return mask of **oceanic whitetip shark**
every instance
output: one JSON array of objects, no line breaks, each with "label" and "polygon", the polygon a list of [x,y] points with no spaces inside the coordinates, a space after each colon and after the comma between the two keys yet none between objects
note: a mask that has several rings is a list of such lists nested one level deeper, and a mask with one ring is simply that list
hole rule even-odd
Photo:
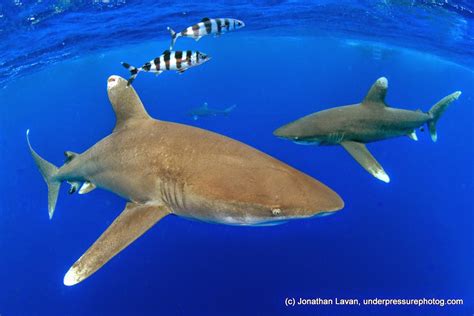
[{"label": "oceanic whitetip shark", "polygon": [[82,185],[79,193],[87,193],[97,187],[112,191],[127,200],[126,208],[89,249],[77,260],[64,277],[64,284],[70,286],[80,282],[88,277],[164,217],[171,214],[216,223],[236,225],[262,225],[327,214],[341,209],[344,203],[338,195],[325,185],[285,164],[253,148],[230,138],[205,130],[181,124],[156,120],[150,117],[132,86],[127,87],[127,80],[117,76],[111,76],[107,83],[108,96],[116,115],[116,124],[112,133],[81,154],[66,152],[66,162],[60,169],[40,157],[31,147],[27,133],[27,141],[34,160],[48,186],[48,208],[50,219],[53,215],[60,186],[65,181],[71,183],[71,193]]},{"label": "oceanic whitetip shark", "polygon": [[281,127],[274,131],[275,136],[291,140],[299,144],[336,145],[342,145],[361,166],[378,179],[388,183],[390,178],[381,166],[366,148],[365,144],[368,143],[405,135],[416,141],[417,137],[415,130],[427,123],[433,142],[437,141],[436,123],[450,104],[460,96],[460,90],[447,96],[434,105],[428,112],[403,110],[390,107],[386,104],[385,99],[389,83],[385,77],[380,77],[372,86],[362,102],[357,104],[336,107],[311,114]]},{"label": "oceanic whitetip shark", "polygon": [[203,117],[210,117],[220,115],[228,116],[236,107],[236,105],[233,105],[223,109],[210,108],[207,102],[205,102],[202,106],[189,110],[187,114],[193,118],[194,120],[198,120],[198,118]]}]

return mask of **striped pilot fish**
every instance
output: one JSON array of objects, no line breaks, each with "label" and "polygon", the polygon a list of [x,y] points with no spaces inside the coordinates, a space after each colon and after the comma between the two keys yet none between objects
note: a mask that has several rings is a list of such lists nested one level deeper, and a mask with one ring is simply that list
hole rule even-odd
[{"label": "striped pilot fish", "polygon": [[198,51],[175,51],[165,50],[162,55],[146,63],[140,68],[135,67],[122,61],[122,65],[130,71],[131,75],[128,81],[127,85],[130,85],[135,79],[139,72],[143,71],[154,73],[158,75],[167,70],[174,70],[181,73],[192,67],[202,64],[211,59],[211,57]]},{"label": "striped pilot fish", "polygon": [[193,38],[197,41],[202,37],[206,35],[213,34],[216,36],[218,36],[226,32],[236,30],[244,27],[246,25],[241,21],[236,19],[226,18],[215,18],[217,19],[204,18],[198,23],[192,26],[191,26],[180,32],[176,32],[168,26],[167,28],[171,34],[172,39],[170,47],[170,50],[172,50],[178,37],[188,37]]}]

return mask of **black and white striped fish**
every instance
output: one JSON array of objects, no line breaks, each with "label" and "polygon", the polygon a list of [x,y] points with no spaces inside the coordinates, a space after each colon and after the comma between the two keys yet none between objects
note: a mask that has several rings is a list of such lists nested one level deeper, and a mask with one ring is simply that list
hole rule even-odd
[{"label": "black and white striped fish", "polygon": [[216,36],[218,36],[226,32],[239,29],[244,27],[245,25],[242,21],[234,19],[228,18],[215,18],[217,19],[204,18],[198,23],[192,26],[191,26],[180,32],[176,32],[169,27],[167,29],[170,31],[172,39],[170,47],[170,50],[172,50],[178,37],[188,37],[193,38],[197,41],[202,37],[206,35],[213,34]]},{"label": "black and white striped fish", "polygon": [[211,59],[211,57],[198,51],[175,51],[165,50],[162,55],[146,63],[140,68],[135,67],[122,61],[122,65],[130,71],[131,76],[128,80],[128,86],[132,83],[138,74],[138,73],[142,71],[155,73],[158,75],[167,70],[174,70],[182,73],[189,68],[202,64]]}]

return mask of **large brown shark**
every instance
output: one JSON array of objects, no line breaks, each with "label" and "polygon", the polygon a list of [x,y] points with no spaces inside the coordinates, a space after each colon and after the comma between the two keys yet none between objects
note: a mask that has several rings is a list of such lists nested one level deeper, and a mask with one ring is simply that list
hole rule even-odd
[{"label": "large brown shark", "polygon": [[275,130],[273,135],[291,140],[299,144],[334,145],[342,145],[362,167],[377,178],[385,182],[389,182],[390,178],[381,166],[366,148],[364,144],[400,136],[407,136],[417,141],[415,130],[427,123],[433,142],[437,141],[436,123],[450,104],[460,96],[460,90],[447,96],[434,105],[428,112],[403,110],[390,107],[386,104],[385,99],[388,87],[388,80],[382,76],[373,85],[362,102],[357,104],[337,107],[310,114]]},{"label": "large brown shark", "polygon": [[63,181],[69,182],[73,193],[82,183],[80,193],[86,193],[97,187],[112,191],[128,201],[124,210],[99,238],[79,259],[64,276],[64,284],[70,286],[80,282],[88,277],[164,217],[170,214],[211,222],[235,225],[262,225],[327,214],[343,208],[343,202],[338,195],[322,183],[255,149],[237,141],[221,135],[194,127],[152,119],[148,114],[133,87],[127,87],[127,80],[117,76],[111,76],[108,80],[108,95],[116,116],[116,125],[112,133],[81,154],[66,152],[66,162],[60,169],[43,159],[33,150],[27,137],[31,153],[48,186],[48,207],[50,219],[54,212],[60,185]]}]

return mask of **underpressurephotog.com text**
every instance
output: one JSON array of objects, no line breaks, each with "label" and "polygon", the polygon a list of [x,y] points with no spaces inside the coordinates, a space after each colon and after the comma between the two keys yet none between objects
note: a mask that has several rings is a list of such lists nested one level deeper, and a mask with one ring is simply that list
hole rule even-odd
[{"label": "underpressurephotog.com text", "polygon": [[326,306],[330,305],[343,306],[421,306],[437,306],[442,307],[452,305],[463,305],[463,299],[458,299],[454,298],[450,299],[428,298],[362,298],[364,299],[358,298],[305,298],[301,297],[297,298],[291,297],[287,297],[285,300],[285,305],[289,307],[302,306]]}]

